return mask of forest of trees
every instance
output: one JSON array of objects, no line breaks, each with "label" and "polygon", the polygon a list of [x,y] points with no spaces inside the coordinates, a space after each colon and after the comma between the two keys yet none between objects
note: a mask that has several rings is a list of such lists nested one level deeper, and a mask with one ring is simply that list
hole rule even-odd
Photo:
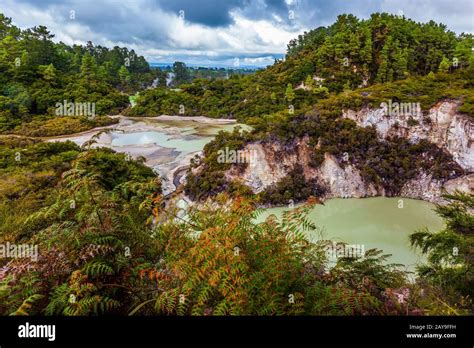
[{"label": "forest of trees", "polygon": [[[458,110],[474,118],[474,64],[451,73],[440,72],[435,74],[388,83],[380,84],[339,94],[332,94],[326,98],[303,110],[297,110],[293,113],[281,112],[250,119],[253,129],[251,134],[224,133],[220,134],[204,148],[202,158],[194,162],[195,167],[200,166],[201,170],[188,173],[185,190],[190,196],[197,199],[204,199],[223,191],[241,193],[249,191],[239,183],[227,180],[225,174],[229,167],[216,162],[217,151],[226,146],[235,149],[242,149],[247,143],[254,142],[267,143],[280,142],[290,149],[303,137],[309,137],[309,145],[313,148],[311,165],[316,168],[322,163],[325,153],[333,154],[343,165],[342,157],[348,153],[348,163],[355,165],[367,182],[382,186],[388,195],[397,195],[404,184],[415,177],[421,168],[432,174],[434,178],[442,180],[452,179],[465,173],[451,156],[428,141],[412,143],[403,138],[378,139],[375,129],[359,127],[351,120],[340,117],[344,109],[358,110],[364,107],[379,107],[380,103],[389,99],[420,102],[421,108],[425,111],[441,100],[450,99],[460,100],[461,104]],[[297,201],[306,199],[305,195],[301,196],[301,187],[289,176],[275,187],[270,188],[262,196],[263,202],[276,204],[280,204],[283,197]],[[318,192],[318,183],[313,183],[312,192]]]},{"label": "forest of trees", "polygon": [[[322,193],[317,183],[304,181],[301,167],[296,166],[289,176],[259,195],[252,195],[247,186],[226,179],[225,172],[231,165],[217,161],[217,151],[225,146],[238,151],[248,143],[278,141],[291,148],[295,140],[307,135],[313,148],[312,163],[318,167],[325,152],[340,158],[345,151],[367,180],[380,183],[393,195],[421,167],[442,180],[465,174],[450,156],[429,142],[412,143],[398,138],[381,141],[373,129],[357,127],[354,122],[340,117],[343,109],[379,105],[381,100],[402,98],[419,100],[424,110],[445,97],[460,100],[459,112],[474,116],[472,35],[456,35],[437,23],[421,24],[392,15],[376,14],[364,21],[349,15],[340,16],[335,24],[309,32],[289,43],[286,59],[252,75],[235,75],[227,79],[191,79],[184,64],[176,63],[177,86],[166,88],[162,80],[167,76],[125,47],[71,46],[53,42],[53,35],[44,26],[21,30],[11,24],[11,20],[0,14],[0,221],[0,244],[36,245],[39,250],[36,261],[29,258],[0,258],[0,315],[468,315],[473,313],[474,196],[460,193],[445,196],[448,203],[435,209],[446,225],[441,231],[413,231],[410,243],[426,256],[426,262],[418,268],[415,282],[399,265],[389,264],[383,250],[367,250],[364,258],[339,258],[332,266],[325,251],[329,241],[310,242],[304,234],[317,228],[306,218]],[[134,159],[110,149],[93,146],[97,137],[79,146],[71,142],[46,142],[32,136],[67,134],[115,122],[106,115],[121,112],[135,116],[155,116],[163,113],[236,118],[253,126],[253,131],[220,132],[191,163],[184,192],[199,203],[184,211],[162,195],[162,182],[142,158]],[[53,106],[64,100],[96,103],[97,117],[57,117]],[[286,213],[280,221],[273,216],[256,223],[262,204],[280,203],[291,199],[307,203]],[[128,107],[129,95],[138,92],[136,107]],[[160,87],[147,89],[157,78]]]},{"label": "forest of trees", "polygon": [[[13,133],[40,136],[72,133],[115,122],[114,120],[100,116],[115,114],[129,105],[128,95],[151,85],[154,79],[162,77],[160,69],[150,69],[149,65],[142,56],[138,56],[133,50],[117,47],[110,49],[100,46],[95,46],[90,42],[85,46],[69,46],[61,42],[53,43],[54,36],[45,26],[38,26],[24,31],[11,24],[11,20],[0,13],[0,133]],[[92,118],[79,115],[58,118],[55,112],[56,104],[65,101],[75,103],[94,103],[96,117]]]},{"label": "forest of trees", "polygon": [[313,105],[319,100],[327,98],[329,94],[369,86],[375,83],[383,83],[419,77],[438,72],[452,72],[467,67],[472,59],[471,49],[474,44],[472,34],[463,34],[457,35],[447,29],[444,25],[431,22],[425,24],[385,13],[373,15],[368,20],[360,20],[352,15],[341,15],[334,24],[326,28],[318,28],[290,42],[286,59],[252,75],[244,76],[232,76],[227,80],[216,80],[198,79],[190,83],[183,82],[179,91],[171,91],[163,89],[150,90],[140,96],[137,107],[129,111],[131,115],[151,116],[158,114],[175,114],[180,105],[184,105],[184,115],[201,115],[213,117],[235,118],[243,122],[257,122],[260,117],[288,110],[290,104],[296,110],[303,110]]},{"label": "forest of trees", "polygon": [[189,67],[183,62],[176,62],[171,65],[160,67],[165,72],[172,72],[175,74],[173,79],[170,79],[169,85],[173,87],[177,87],[184,83],[189,83],[196,79],[205,79],[212,80],[221,79],[225,80],[234,75],[249,75],[255,73],[256,69],[254,68],[242,68],[238,66],[228,67],[209,67],[195,66]]},{"label": "forest of trees", "polygon": [[327,28],[322,27],[301,35],[289,43],[287,52],[288,62],[285,70],[293,70],[292,78],[301,81],[306,75],[315,73],[319,76],[337,83],[342,80],[352,88],[374,82],[389,82],[415,75],[425,75],[429,73],[438,71],[441,63],[444,70],[466,66],[471,58],[472,35],[464,34],[457,36],[444,25],[431,21],[427,23],[418,23],[400,16],[376,13],[366,20],[360,20],[352,15],[340,15],[336,23]]},{"label": "forest of trees", "polygon": [[[447,197],[452,204],[438,207],[438,213],[447,221],[444,231],[420,231],[412,235],[412,243],[426,254],[428,263],[419,267],[420,277],[415,283],[408,281],[408,274],[395,265],[387,264],[387,256],[379,250],[367,250],[364,258],[339,258],[335,266],[328,265],[327,241],[309,242],[303,233],[316,227],[305,218],[317,201],[310,197],[306,205],[289,212],[278,222],[273,216],[260,224],[254,221],[261,211],[252,200],[219,195],[213,204],[189,208],[187,220],[177,219],[179,209],[171,204],[164,208],[160,183],[152,171],[141,163],[107,149],[92,149],[88,143],[81,148],[72,143],[47,143],[10,137],[1,140],[2,157],[11,160],[0,162],[0,237],[3,242],[38,245],[40,251],[36,260],[25,258],[4,260],[0,274],[0,313],[4,315],[85,315],[109,314],[124,315],[405,315],[435,314],[460,315],[471,313],[473,289],[472,239],[474,202],[471,196],[458,194]],[[15,178],[17,185],[7,186],[4,181]],[[21,151],[20,161],[15,161],[15,154]],[[459,253],[451,253],[455,245]]]}]

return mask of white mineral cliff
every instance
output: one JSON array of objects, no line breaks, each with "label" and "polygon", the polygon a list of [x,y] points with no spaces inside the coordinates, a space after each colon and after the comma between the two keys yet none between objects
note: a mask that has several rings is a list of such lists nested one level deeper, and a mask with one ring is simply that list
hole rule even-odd
[{"label": "white mineral cliff", "polygon": [[[443,190],[453,193],[456,189],[466,192],[474,192],[474,127],[473,122],[468,116],[457,113],[457,102],[446,101],[436,104],[425,116],[421,113],[412,117],[418,124],[408,124],[409,117],[403,115],[395,117],[386,115],[385,109],[363,109],[357,112],[349,110],[344,112],[343,117],[352,119],[360,126],[374,126],[381,138],[395,135],[406,138],[413,142],[417,142],[422,139],[426,139],[451,154],[453,158],[468,174],[449,181],[434,180],[429,173],[420,171],[417,177],[405,183],[400,192],[400,196],[404,197],[421,199],[433,202],[442,202],[441,195]],[[301,164],[306,180],[315,179],[326,191],[325,198],[331,198],[340,197],[344,198],[355,197],[383,196],[387,194],[381,186],[365,182],[357,168],[348,163],[342,163],[333,156],[326,153],[322,164],[317,168],[310,166],[310,154],[312,150],[308,145],[308,138],[298,139],[295,145],[289,148],[277,143],[266,144],[254,143],[248,144],[244,150],[253,151],[254,157],[243,172],[234,167],[227,172],[228,179],[238,180],[247,185],[256,193],[276,183],[290,172],[296,164]]]},{"label": "white mineral cliff", "polygon": [[[464,169],[469,172],[474,171],[474,123],[471,117],[458,113],[457,110],[458,103],[453,101],[445,101],[437,104],[429,110],[428,114],[418,113],[414,113],[410,115],[387,115],[385,108],[375,109],[369,109],[365,108],[357,112],[350,110],[343,112],[343,117],[354,120],[358,125],[364,127],[374,125],[381,139],[390,136],[397,136],[406,138],[413,142],[417,142],[422,139],[426,139],[445,150],[452,155],[454,160]],[[416,125],[409,125],[410,118],[416,122]]]}]

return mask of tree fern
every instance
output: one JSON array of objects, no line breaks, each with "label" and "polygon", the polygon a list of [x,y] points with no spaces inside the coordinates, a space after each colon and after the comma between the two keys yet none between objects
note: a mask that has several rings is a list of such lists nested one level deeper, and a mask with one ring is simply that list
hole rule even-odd
[{"label": "tree fern", "polygon": [[19,308],[9,315],[16,316],[25,316],[30,315],[29,311],[30,311],[35,302],[39,300],[44,298],[44,295],[39,294],[35,294],[30,296],[26,299],[23,302],[19,307]]},{"label": "tree fern", "polygon": [[109,275],[114,273],[114,271],[112,267],[105,262],[103,261],[92,261],[88,263],[83,267],[83,269],[84,273],[90,276],[94,276]]}]

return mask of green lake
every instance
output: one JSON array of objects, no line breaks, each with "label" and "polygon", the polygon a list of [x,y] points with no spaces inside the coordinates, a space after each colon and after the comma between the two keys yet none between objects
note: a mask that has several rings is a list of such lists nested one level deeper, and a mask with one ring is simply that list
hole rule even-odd
[{"label": "green lake", "polygon": [[[309,218],[319,228],[308,236],[311,240],[324,239],[333,240],[334,242],[343,241],[349,244],[363,245],[365,250],[375,248],[383,250],[385,254],[392,254],[388,261],[390,263],[399,263],[405,265],[407,270],[413,271],[417,263],[423,260],[418,252],[412,249],[409,242],[409,235],[417,230],[427,227],[432,232],[437,231],[443,227],[443,220],[433,212],[434,205],[424,201],[402,198],[374,197],[376,198],[350,199],[332,199],[327,201],[322,205],[317,205],[310,213]],[[262,221],[271,214],[280,217],[285,208],[280,207],[267,209],[257,220]]]},{"label": "green lake", "polygon": [[[427,227],[431,231],[437,231],[443,227],[443,221],[433,212],[434,205],[423,201],[401,198],[376,197],[360,199],[335,199],[327,200],[324,205],[318,205],[311,211],[310,218],[318,227],[317,231],[308,236],[311,239],[329,239],[335,241],[343,241],[349,244],[363,245],[365,250],[376,248],[392,255],[388,262],[404,264],[407,270],[413,271],[416,264],[422,260],[420,254],[411,248],[409,242],[409,235],[419,229]],[[200,151],[221,129],[230,131],[238,124],[203,124],[189,119],[175,120],[137,119],[122,118],[120,124],[110,132],[108,140],[102,142],[101,146],[108,146],[119,152],[128,152],[135,156],[144,155],[147,159],[147,164],[153,167],[164,177],[170,178],[163,183],[167,191],[174,190],[171,175],[175,169],[189,163],[189,156]],[[63,141],[68,139],[81,143],[91,138],[93,132],[86,135],[63,137],[57,140]],[[268,208],[260,218],[260,221],[272,213],[279,217],[286,208]],[[402,199],[403,205],[399,204]]]}]

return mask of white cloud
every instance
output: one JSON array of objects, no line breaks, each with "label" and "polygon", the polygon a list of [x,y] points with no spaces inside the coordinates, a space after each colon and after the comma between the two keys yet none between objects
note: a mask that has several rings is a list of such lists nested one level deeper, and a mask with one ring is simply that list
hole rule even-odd
[{"label": "white cloud", "polygon": [[449,30],[454,30],[458,33],[465,32],[470,33],[474,33],[474,0],[419,0],[415,1],[411,0],[400,0],[396,1],[384,0],[381,4],[382,11],[397,13],[401,10],[406,17],[421,22],[426,22],[433,20],[446,24]]},{"label": "white cloud", "polygon": [[[401,9],[407,17],[420,21],[436,20],[442,22],[459,33],[462,31],[473,32],[472,13],[474,4],[473,0],[418,0],[384,0],[380,2],[369,0],[355,0],[348,4],[344,1],[334,0],[330,3],[320,1],[286,0],[283,7],[270,6],[263,0],[250,1],[247,8],[235,8],[229,12],[230,22],[224,26],[208,26],[203,24],[180,19],[177,12],[165,12],[154,0],[125,0],[121,1],[109,0],[72,0],[65,2],[50,0],[43,6],[27,2],[32,0],[2,0],[0,11],[13,18],[14,23],[22,28],[30,27],[41,24],[47,26],[52,33],[56,35],[56,40],[71,44],[84,44],[88,41],[109,47],[117,45],[132,48],[138,53],[143,55],[150,61],[171,61],[177,57],[194,63],[208,61],[228,61],[238,56],[244,62],[264,65],[273,62],[273,55],[280,57],[285,52],[287,43],[305,30],[332,23],[339,13],[350,12],[360,17],[367,18],[372,12],[385,11],[396,13]],[[289,21],[287,17],[287,9],[295,9],[296,19]],[[70,21],[69,16],[71,10],[75,11],[76,18]]]},{"label": "white cloud", "polygon": [[[93,27],[89,24],[92,20],[90,16],[101,18],[93,4],[79,3],[73,6],[58,4],[39,9],[27,3],[16,3],[12,0],[3,0],[2,11],[13,18],[15,24],[23,28],[41,24],[47,26],[50,31],[56,35],[55,40],[71,44],[85,44],[88,40],[107,47],[122,44],[134,49],[149,60],[160,59],[167,56],[187,56],[194,57],[243,56],[263,54],[284,54],[288,41],[303,31],[301,30],[291,30],[277,26],[276,22],[271,20],[252,20],[245,18],[237,11],[230,13],[234,23],[226,27],[210,27],[186,21],[179,18],[177,13],[167,13],[156,7],[149,7],[147,0],[138,0],[134,2],[110,2],[114,7],[123,6],[114,9],[115,19],[104,15],[103,22]],[[75,19],[69,19],[70,9],[75,11]],[[112,31],[121,29],[121,33]],[[109,21],[112,28],[106,25]],[[120,39],[113,38],[122,35]]]}]

